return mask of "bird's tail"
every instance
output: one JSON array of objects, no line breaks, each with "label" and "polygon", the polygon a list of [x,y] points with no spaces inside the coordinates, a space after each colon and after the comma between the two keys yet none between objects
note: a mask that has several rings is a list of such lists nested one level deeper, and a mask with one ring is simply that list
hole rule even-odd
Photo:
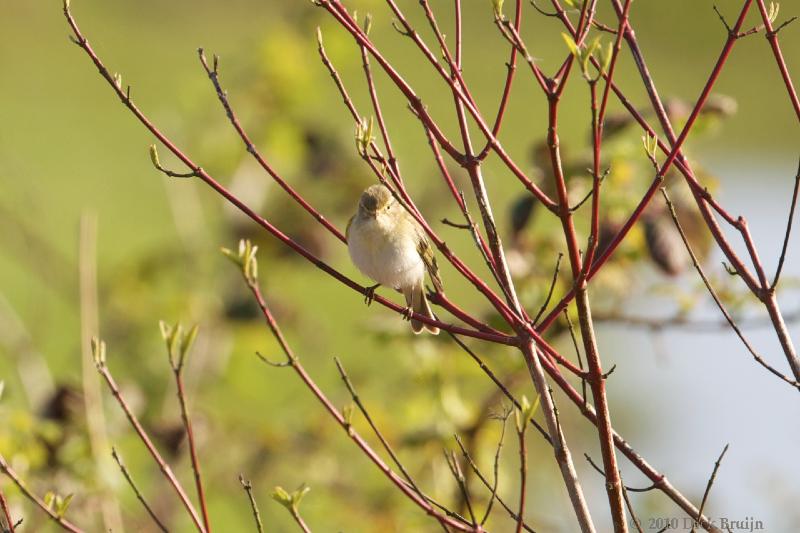
[{"label": "bird's tail", "polygon": [[[421,284],[416,287],[404,290],[404,294],[407,304],[415,313],[435,319],[424,291],[424,286]],[[427,329],[432,335],[438,335],[440,331],[438,327],[424,323],[415,319],[411,319],[412,330],[416,334],[422,333],[423,329]]]}]

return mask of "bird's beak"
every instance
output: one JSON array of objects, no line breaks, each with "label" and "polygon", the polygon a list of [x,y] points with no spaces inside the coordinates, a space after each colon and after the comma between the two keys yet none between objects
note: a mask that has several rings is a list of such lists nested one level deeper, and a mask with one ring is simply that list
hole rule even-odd
[{"label": "bird's beak", "polygon": [[367,217],[374,218],[376,217],[376,211],[375,211],[368,209],[362,205],[361,206],[360,204],[359,209],[362,214],[363,215]]}]

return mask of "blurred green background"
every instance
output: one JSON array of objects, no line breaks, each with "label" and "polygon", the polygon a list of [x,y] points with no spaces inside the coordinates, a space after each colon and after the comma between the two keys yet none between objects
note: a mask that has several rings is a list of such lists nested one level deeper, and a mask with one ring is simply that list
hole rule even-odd
[{"label": "blurred green background", "polygon": [[[486,413],[502,411],[489,382],[448,338],[413,337],[397,316],[372,305],[278,245],[199,182],[166,178],[152,168],[146,149],[154,140],[119,103],[80,50],[70,43],[60,2],[3,2],[0,20],[0,121],[0,376],[6,386],[0,407],[0,450],[38,493],[76,494],[68,516],[91,532],[102,529],[99,509],[113,491],[129,530],[152,528],[116,469],[96,472],[83,421],[80,300],[78,285],[80,219],[96,227],[99,334],[107,341],[110,368],[191,495],[193,488],[170,371],[158,329],[158,320],[200,324],[200,336],[186,372],[213,522],[226,531],[249,531],[252,519],[237,474],[252,479],[268,531],[292,531],[289,515],[267,497],[273,486],[311,485],[301,511],[313,529],[321,531],[426,531],[435,529],[422,513],[400,496],[334,424],[290,370],[266,367],[252,353],[257,350],[276,358],[279,353],[235,269],[218,251],[246,236],[259,243],[262,286],[285,332],[309,371],[339,407],[350,402],[331,358],[340,356],[372,414],[426,490],[443,501],[457,502],[457,492],[440,452]],[[195,55],[198,46],[220,56],[222,81],[242,121],[270,163],[342,229],[360,191],[374,180],[355,152],[352,121],[316,52],[315,26],[321,26],[327,49],[363,115],[370,112],[359,56],[349,37],[309,2],[73,1],[73,13],[100,57],[131,86],[134,101],[195,160],[281,228],[347,274],[362,282],[339,242],[314,224],[250,159],[229,124]],[[619,365],[609,384],[614,425],[686,494],[698,502],[715,455],[729,439],[734,447],[708,507],[713,516],[754,515],[779,532],[800,519],[788,503],[800,495],[793,462],[785,473],[754,458],[786,454],[800,439],[793,394],[755,365],[727,330],[699,336],[666,332],[654,343],[647,334],[601,325],[600,340],[607,366]],[[762,34],[741,40],[715,91],[738,102],[735,115],[706,120],[687,148],[731,210],[749,217],[769,268],[775,265],[800,139],[798,124]],[[726,37],[709,1],[634,2],[632,21],[661,94],[672,99],[696,98]],[[437,174],[423,132],[385,77],[376,78],[401,167],[418,204],[452,247],[485,274],[467,235],[437,222],[460,217]],[[692,274],[670,279],[645,260],[641,231],[598,291],[600,310],[685,311],[704,319],[717,317],[702,303]],[[555,223],[537,211],[521,242],[509,235],[509,210],[522,191],[495,158],[486,160],[487,183],[506,237],[520,263],[519,282],[530,310],[541,304],[560,244]],[[492,23],[491,2],[465,1],[464,74],[485,114],[493,114],[503,81],[508,48]],[[374,14],[373,36],[453,139],[456,133],[451,96],[409,42],[391,28],[392,17],[381,1],[359,1],[347,6]],[[537,176],[533,146],[546,134],[545,100],[521,63],[501,140],[517,161]],[[541,531],[574,531],[565,493],[546,445],[530,432],[529,523]],[[106,390],[102,390],[109,441],[117,446],[143,490],[178,532],[191,528]],[[651,176],[638,147],[639,133],[631,129],[608,150],[615,163],[607,194],[622,213]],[[595,434],[561,397],[563,422],[599,524],[607,524],[602,479],[582,461],[583,451],[599,459]],[[565,157],[579,169],[587,149],[588,113],[586,85],[575,78],[566,94],[561,115]],[[524,6],[524,37],[545,71],[552,72],[566,55],[558,23]],[[519,395],[534,396],[521,363],[512,351],[472,343]],[[469,311],[485,315],[489,310],[451,268],[444,269],[447,292]],[[664,497],[648,492],[634,499],[642,518],[682,516]],[[647,108],[630,55],[624,53],[617,79],[633,103]],[[478,461],[488,472],[501,424],[490,420],[476,435]],[[511,503],[517,500],[515,445],[508,439],[499,490]],[[0,484],[30,532],[49,528],[4,480]],[[790,72],[800,69],[798,29],[791,26],[780,34]],[[433,40],[416,2],[399,2],[430,44]],[[768,329],[754,337],[778,367],[782,359]],[[489,524],[493,531],[509,531],[512,522],[498,509]],[[433,2],[444,28],[452,27],[451,4]],[[733,21],[741,2],[721,0],[717,6]],[[788,311],[799,306],[796,290],[781,298]],[[625,479],[642,486],[642,477],[623,463]],[[552,340],[572,357],[569,339],[560,334]],[[600,2],[599,20],[613,24],[606,2]],[[787,262],[787,273],[798,276],[797,252]],[[482,507],[487,492],[474,483],[475,500]],[[764,450],[753,435],[767,433],[771,448]],[[798,15],[796,7],[786,2],[780,18]],[[162,149],[164,166],[183,171]],[[710,392],[704,385],[711,375],[720,377]],[[356,427],[367,436],[367,426],[356,416]],[[741,419],[756,426],[731,429]],[[721,272],[718,257],[708,267]],[[577,192],[587,180],[575,177]]]}]

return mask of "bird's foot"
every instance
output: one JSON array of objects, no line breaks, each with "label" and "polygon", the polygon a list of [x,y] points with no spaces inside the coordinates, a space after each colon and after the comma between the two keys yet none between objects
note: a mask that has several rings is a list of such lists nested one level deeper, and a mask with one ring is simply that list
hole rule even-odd
[{"label": "bird's foot", "polygon": [[375,286],[366,287],[364,303],[368,306],[370,306],[374,298],[376,289],[381,286],[379,284],[373,285]]},{"label": "bird's foot", "polygon": [[404,308],[402,312],[403,319],[407,321],[411,321],[413,313],[414,312],[412,306],[407,306],[409,307]]}]

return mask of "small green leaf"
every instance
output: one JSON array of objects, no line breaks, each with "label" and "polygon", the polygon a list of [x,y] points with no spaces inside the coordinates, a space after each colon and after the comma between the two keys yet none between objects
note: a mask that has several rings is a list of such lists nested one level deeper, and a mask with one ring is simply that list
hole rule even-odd
[{"label": "small green leaf", "polygon": [[561,35],[571,53],[577,58],[580,59],[580,51],[572,36],[562,31]]},{"label": "small green leaf", "polygon": [[171,360],[174,360],[175,355],[177,355],[179,351],[179,347],[183,336],[183,331],[180,322],[171,328],[171,334],[167,342],[167,347],[169,355]]},{"label": "small green leaf", "polygon": [[61,518],[64,516],[73,498],[74,494],[70,494],[65,497],[56,496],[56,502],[55,500],[56,507],[55,512],[58,517]]},{"label": "small green leaf", "polygon": [[349,429],[352,424],[352,420],[355,409],[355,407],[351,402],[342,408],[342,414],[345,424]]},{"label": "small green leaf", "polygon": [[250,241],[246,241],[245,252],[242,259],[244,276],[250,283],[254,283],[257,281],[258,273],[258,265],[255,253],[256,254],[258,247],[251,244]]},{"label": "small green leaf", "polygon": [[301,501],[310,490],[310,487],[304,483],[290,494],[286,490],[279,486],[276,486],[271,494],[272,499],[284,506],[292,513],[298,513]]},{"label": "small green leaf", "polygon": [[224,255],[230,260],[237,265],[241,267],[241,262],[239,257],[237,253],[225,247],[221,247],[220,252]]},{"label": "small green leaf", "polygon": [[528,421],[532,418],[538,410],[540,403],[540,397],[538,393],[532,405],[524,394],[520,402],[520,407],[515,410],[515,419],[517,430],[520,433],[524,432],[527,426]]},{"label": "small green leaf", "polygon": [[292,496],[284,489],[280,486],[276,486],[270,495],[273,500],[279,503],[291,511],[292,505]]},{"label": "small green leaf", "polygon": [[303,483],[292,495],[293,500],[295,508],[298,508],[301,501],[305,496],[311,489],[307,484]]},{"label": "small green leaf", "polygon": [[525,418],[525,414],[530,408],[530,403],[526,396],[523,394],[520,404],[519,408],[515,409],[515,419],[517,430],[519,433],[523,432],[527,424],[527,419]]},{"label": "small green leaf", "polygon": [[363,117],[356,126],[355,133],[355,138],[357,150],[360,155],[365,156],[370,143],[374,140],[373,132],[374,128],[374,121],[373,117],[367,118]]},{"label": "small green leaf", "polygon": [[150,144],[149,151],[152,164],[158,169],[160,169],[160,161],[156,144]]},{"label": "small green leaf", "polygon": [[492,0],[494,13],[496,18],[502,18],[502,9],[503,11],[504,0]]},{"label": "small green leaf", "polygon": [[648,132],[642,136],[643,145],[646,153],[650,159],[655,159],[657,154],[658,146],[658,138]]},{"label": "small green leaf", "polygon": [[768,10],[768,19],[770,23],[774,23],[777,18],[780,8],[780,2],[770,2]]},{"label": "small green leaf", "polygon": [[593,54],[600,48],[601,44],[601,37],[597,36],[586,48],[582,54],[581,59],[581,65],[584,77],[589,78],[589,64],[591,60]]},{"label": "small green leaf", "polygon": [[[576,58],[579,62],[583,77],[587,80],[591,80],[589,69],[590,62],[594,53],[600,48],[600,38],[598,35],[592,42],[587,45],[581,51],[570,37],[567,43]],[[567,34],[563,34],[566,41],[569,36]],[[571,41],[572,47],[570,44]]]},{"label": "small green leaf", "polygon": [[52,491],[48,491],[45,495],[44,498],[44,502],[46,507],[51,510],[53,509],[53,505],[55,501],[56,497],[54,493]]},{"label": "small green leaf", "polygon": [[538,410],[540,406],[540,395],[537,394],[537,395],[533,403],[529,409],[527,413],[527,419],[531,419],[535,415]]},{"label": "small green leaf", "polygon": [[590,55],[594,53],[600,48],[601,42],[601,37],[597,35],[587,47],[586,50],[586,54]]},{"label": "small green leaf", "polygon": [[159,327],[162,335],[162,339],[167,342],[171,335],[171,326],[163,320],[159,320]]},{"label": "small green leaf", "polygon": [[373,22],[373,18],[371,14],[372,13],[367,13],[365,17],[363,29],[365,34],[369,35],[370,32],[372,27]]},{"label": "small green leaf", "polygon": [[613,43],[609,42],[605,48],[600,51],[601,58],[602,72],[608,73],[613,57]]},{"label": "small green leaf", "polygon": [[91,350],[93,358],[95,364],[98,368],[104,366],[106,362],[106,346],[105,342],[101,340],[94,336],[91,340]]},{"label": "small green leaf", "polygon": [[233,262],[239,266],[248,283],[256,283],[258,275],[258,266],[256,258],[257,246],[253,246],[249,240],[243,239],[239,241],[238,253],[234,253],[231,249],[221,248],[221,252]]},{"label": "small green leaf", "polygon": [[199,325],[195,324],[188,332],[183,339],[181,345],[181,358],[184,359],[191,348],[197,336],[199,328]]}]

